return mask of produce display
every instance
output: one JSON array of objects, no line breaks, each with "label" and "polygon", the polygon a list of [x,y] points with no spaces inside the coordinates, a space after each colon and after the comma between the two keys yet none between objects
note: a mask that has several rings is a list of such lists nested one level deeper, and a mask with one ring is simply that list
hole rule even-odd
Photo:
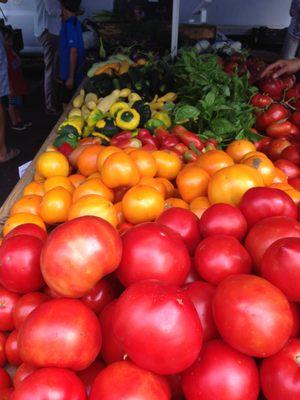
[{"label": "produce display", "polygon": [[[128,62],[124,73],[125,59],[114,59],[93,67],[90,76],[114,80],[134,68],[142,76],[148,89],[146,96],[139,84],[110,89],[107,94],[85,88],[73,100],[73,108],[58,130],[56,140],[36,159],[34,180],[25,187],[21,197],[14,202],[3,228],[0,253],[0,400],[111,400],[115,399],[168,400],[279,400],[300,398],[300,389],[297,377],[300,353],[300,221],[300,153],[296,94],[289,98],[288,91],[298,92],[293,77],[284,77],[280,94],[270,89],[270,81],[259,83],[261,93],[247,82],[249,77],[223,71],[217,56],[211,55],[195,60],[193,51],[185,51],[174,67],[174,85],[152,93],[145,66]],[[294,130],[275,136],[283,124],[289,124]]]}]

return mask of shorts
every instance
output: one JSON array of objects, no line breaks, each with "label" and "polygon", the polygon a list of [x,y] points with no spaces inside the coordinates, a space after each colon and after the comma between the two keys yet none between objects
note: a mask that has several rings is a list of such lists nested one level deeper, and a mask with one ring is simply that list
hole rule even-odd
[{"label": "shorts", "polygon": [[76,88],[70,89],[66,87],[65,82],[59,82],[59,102],[62,104],[67,104],[70,102],[74,95],[76,90]]}]

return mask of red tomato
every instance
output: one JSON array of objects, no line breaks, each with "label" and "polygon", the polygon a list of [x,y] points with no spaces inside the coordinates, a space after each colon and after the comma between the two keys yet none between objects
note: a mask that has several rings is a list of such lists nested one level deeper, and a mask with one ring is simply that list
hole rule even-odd
[{"label": "red tomato", "polygon": [[16,329],[19,329],[30,313],[38,306],[44,302],[50,299],[46,294],[38,292],[33,292],[25,295],[20,298],[15,305],[13,312],[14,326],[15,324]]},{"label": "red tomato", "polygon": [[251,97],[250,104],[255,107],[260,108],[265,108],[269,106],[273,101],[274,100],[270,97],[269,96],[258,93],[256,93]]},{"label": "red tomato", "polygon": [[276,138],[287,138],[297,134],[298,132],[298,128],[293,124],[289,121],[278,121],[272,123],[267,127],[266,132],[269,137]]},{"label": "red tomato", "polygon": [[276,353],[285,345],[290,336],[293,325],[293,319],[289,303],[281,291],[264,279],[253,275],[235,275],[227,278],[218,286],[216,294],[213,300],[213,311],[216,324],[221,335],[227,343],[237,350],[248,355],[256,357],[267,357]]},{"label": "red tomato", "polygon": [[286,147],[281,154],[281,158],[292,162],[298,166],[299,168],[300,162],[300,151],[299,146],[293,145]]},{"label": "red tomato", "polygon": [[187,249],[184,243],[179,236],[166,226],[156,223],[148,222],[150,223],[144,223],[134,227],[128,231],[122,236],[123,246],[123,253],[121,262],[116,272],[117,275],[123,285],[128,286],[133,283],[147,279],[155,279],[172,285],[181,286],[185,281],[190,269],[191,265],[189,254]]},{"label": "red tomato", "polygon": [[5,351],[7,359],[9,364],[17,367],[21,365],[22,364],[22,360],[21,360],[18,348],[18,344],[17,340],[18,332],[17,330],[13,330],[15,331],[11,332],[6,341],[5,346]]},{"label": "red tomato", "polygon": [[255,146],[258,152],[259,151],[266,153],[270,144],[272,140],[272,139],[268,137],[264,137],[263,139],[259,140],[259,141],[254,143]]},{"label": "red tomato", "polygon": [[23,224],[18,226],[9,232],[5,237],[5,239],[7,239],[14,236],[22,235],[26,235],[33,236],[43,241],[44,243],[47,238],[47,234],[45,230],[44,230],[40,227],[34,224],[28,224]]},{"label": "red tomato", "polygon": [[294,219],[288,217],[280,216],[272,217],[266,218],[258,222],[252,227],[247,236],[245,242],[245,246],[252,258],[254,268],[260,272],[262,259],[265,252],[270,245],[279,239],[287,237],[300,237],[300,224]]},{"label": "red tomato", "polygon": [[125,222],[120,223],[117,228],[118,228],[118,231],[120,235],[122,235],[126,232],[131,228],[134,226],[134,225],[130,223],[125,221]]},{"label": "red tomato", "polygon": [[263,112],[258,114],[256,118],[256,126],[259,131],[265,131],[266,129],[271,123],[279,121],[286,119],[289,115],[289,111],[284,106],[280,104],[275,103],[270,105],[270,106],[267,110]]},{"label": "red tomato", "polygon": [[83,297],[81,298],[82,302],[86,305],[97,314],[101,312],[104,307],[114,299],[114,294],[112,286],[106,279],[102,279]]},{"label": "red tomato", "polygon": [[260,370],[261,384],[263,392],[268,400],[281,400],[285,399],[296,400],[300,398],[300,370],[299,366],[300,348],[300,339],[292,339],[287,344],[280,352],[267,359],[263,360]]},{"label": "red tomato", "polygon": [[278,216],[286,216],[292,218],[297,219],[297,207],[290,197],[286,193],[281,190],[267,187],[256,187],[248,190],[243,196],[239,206],[248,223],[248,227],[252,227],[257,222],[267,217]]},{"label": "red tomato", "polygon": [[262,276],[280,289],[290,301],[300,301],[300,238],[295,238],[291,237],[289,238],[280,239],[273,243],[265,252],[262,261],[262,269],[261,267]]},{"label": "red tomato", "polygon": [[292,113],[289,119],[293,124],[299,127],[300,127],[300,111],[296,111]]},{"label": "red tomato", "polygon": [[63,296],[57,293],[52,289],[47,286],[45,286],[43,290],[44,294],[45,294],[51,298],[62,298]]},{"label": "red tomato", "polygon": [[127,361],[121,361],[110,365],[100,372],[93,385],[90,400],[108,400],[115,399],[130,400],[134,399],[153,400],[170,400],[170,388],[165,378],[140,368],[132,363]]},{"label": "red tomato", "polygon": [[285,100],[292,100],[290,99],[296,100],[300,98],[300,85],[298,84],[296,84],[286,92],[285,96]]},{"label": "red tomato", "polygon": [[86,369],[77,373],[77,375],[83,383],[85,387],[86,392],[88,396],[90,395],[93,384],[100,371],[104,369],[105,367],[104,363],[96,360]]},{"label": "red tomato", "polygon": [[281,155],[281,154],[285,148],[290,146],[292,144],[287,139],[283,138],[279,138],[277,139],[273,139],[270,143],[266,152],[266,153],[271,160],[274,161],[280,159]]},{"label": "red tomato", "polygon": [[5,347],[6,337],[4,333],[0,332],[0,367],[4,367],[7,361],[5,353]]},{"label": "red tomato", "polygon": [[85,389],[83,384],[74,372],[65,369],[55,368],[43,368],[34,372],[21,383],[15,390],[11,400],[27,400],[31,399],[38,400],[50,399],[65,400],[87,400]]},{"label": "red tomato", "polygon": [[280,80],[281,80],[283,84],[285,89],[291,89],[294,85],[296,81],[296,76],[293,74],[286,74],[282,76],[281,75]]},{"label": "red tomato", "polygon": [[296,178],[300,177],[300,169],[297,165],[292,162],[288,160],[282,159],[280,159],[274,162],[275,167],[276,167],[283,171],[289,179]]},{"label": "red tomato", "polygon": [[291,302],[290,305],[293,317],[293,323],[294,321],[292,332],[290,338],[298,338],[300,333],[300,312],[299,305]]},{"label": "red tomato", "polygon": [[292,186],[295,189],[299,191],[300,191],[300,178],[293,178],[288,180],[288,184]]},{"label": "red tomato", "polygon": [[2,388],[4,389],[0,389],[0,400],[12,400],[13,388]]},{"label": "red tomato", "polygon": [[[197,272],[195,267],[194,266],[193,264],[188,275],[185,281],[185,284],[191,283],[197,281],[201,280],[200,279],[200,278]],[[194,262],[193,260],[192,258],[192,262]]]},{"label": "red tomato", "polygon": [[199,220],[195,214],[189,210],[181,208],[176,207],[172,207],[164,211],[159,217],[156,222],[164,225],[168,227],[180,235],[182,239],[186,245],[188,249],[190,254],[194,254],[194,252],[200,240],[200,234],[199,223],[198,225]]},{"label": "red tomato", "polygon": [[11,379],[10,376],[4,368],[0,368],[0,389],[5,388],[11,387],[12,385]]},{"label": "red tomato", "polygon": [[13,309],[17,301],[20,297],[19,295],[11,292],[5,289],[0,287],[0,331],[10,331],[14,329],[13,313]]},{"label": "red tomato", "polygon": [[211,206],[204,212],[200,220],[200,232],[203,237],[218,235],[225,235],[232,236],[240,240],[244,237],[247,231],[247,223],[245,218],[241,212],[237,207],[227,204],[220,203]]},{"label": "red tomato", "polygon": [[212,310],[212,300],[216,290],[214,286],[206,282],[200,281],[196,281],[188,284],[183,287],[182,291],[186,293],[195,306],[197,312],[203,329],[203,341],[208,341],[216,338],[220,336],[219,335],[214,321]]},{"label": "red tomato", "polygon": [[235,350],[220,340],[215,340],[204,344],[199,358],[194,365],[183,374],[182,383],[184,393],[187,400],[257,400],[259,392],[259,375],[257,367],[253,359]]},{"label": "red tomato", "polygon": [[195,253],[195,265],[198,273],[202,279],[214,285],[217,285],[228,276],[236,274],[246,274],[251,272],[251,257],[247,251],[239,242],[236,238],[230,236],[220,235],[209,237],[200,242]]},{"label": "red tomato", "polygon": [[97,282],[104,276],[115,270],[118,266],[121,259],[122,245],[120,238],[116,230],[107,222],[100,218],[91,216],[86,216],[72,220],[60,225],[51,232],[43,249],[41,257],[41,262],[42,272],[47,285],[59,294],[69,297],[81,297],[94,287]]},{"label": "red tomato", "polygon": [[274,100],[281,100],[285,87],[285,86],[281,79],[276,79],[269,77],[271,78],[266,78],[261,80],[259,83],[259,87],[262,92],[268,95]]},{"label": "red tomato", "polygon": [[118,300],[115,311],[114,332],[123,347],[131,360],[141,367],[160,374],[175,374],[184,370],[192,364],[198,356],[201,348],[203,337],[203,332],[199,318],[194,306],[187,295],[172,287],[153,280],[149,280],[134,284],[127,288]]},{"label": "red tomato", "polygon": [[101,332],[100,325],[95,314],[79,300],[67,299],[55,299],[44,303],[37,307],[28,317],[21,327],[19,333],[18,342],[20,355],[24,362],[37,367],[44,367],[53,366],[63,368],[69,368],[75,370],[81,370],[87,368],[95,359],[98,355],[101,347]]},{"label": "red tomato", "polygon": [[101,355],[104,361],[108,364],[118,361],[122,361],[124,359],[125,353],[124,349],[122,347],[120,341],[116,337],[113,331],[114,317],[115,310],[116,308],[117,300],[115,300],[108,304],[101,312],[99,318],[102,330],[102,342]]},{"label": "red tomato", "polygon": [[14,292],[22,293],[26,293],[40,289],[45,284],[40,269],[40,256],[43,244],[41,240],[35,237],[26,235],[18,235],[5,240],[0,248],[0,282],[5,288]]},{"label": "red tomato", "polygon": [[21,384],[21,382],[34,372],[36,369],[36,368],[24,363],[19,366],[19,367],[16,371],[13,380],[14,386],[15,388]]}]

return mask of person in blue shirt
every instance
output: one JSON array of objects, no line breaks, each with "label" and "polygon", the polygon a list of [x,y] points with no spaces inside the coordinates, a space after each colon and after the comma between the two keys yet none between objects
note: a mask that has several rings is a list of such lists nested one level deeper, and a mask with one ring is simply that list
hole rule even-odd
[{"label": "person in blue shirt", "polygon": [[80,83],[84,77],[83,68],[85,60],[85,55],[82,28],[81,24],[76,15],[80,12],[80,8],[81,0],[61,0],[62,10],[63,22],[60,34],[60,69],[61,91],[61,101],[64,106],[71,100],[76,88]]}]

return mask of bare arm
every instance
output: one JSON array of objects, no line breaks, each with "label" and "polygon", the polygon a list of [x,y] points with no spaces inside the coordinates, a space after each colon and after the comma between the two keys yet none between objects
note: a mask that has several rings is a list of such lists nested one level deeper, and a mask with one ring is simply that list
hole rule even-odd
[{"label": "bare arm", "polygon": [[77,48],[71,48],[70,51],[70,62],[69,77],[66,83],[66,85],[69,89],[73,89],[74,85],[76,70],[78,54],[77,53]]},{"label": "bare arm", "polygon": [[274,78],[278,78],[284,74],[290,74],[298,72],[300,69],[300,58],[295,58],[297,59],[287,60],[279,60],[276,62],[268,66],[263,72],[261,76],[262,78],[266,77],[271,76]]},{"label": "bare arm", "polygon": [[44,2],[45,8],[48,14],[52,17],[60,17],[61,15],[61,7],[59,3],[53,0],[44,0]]}]

